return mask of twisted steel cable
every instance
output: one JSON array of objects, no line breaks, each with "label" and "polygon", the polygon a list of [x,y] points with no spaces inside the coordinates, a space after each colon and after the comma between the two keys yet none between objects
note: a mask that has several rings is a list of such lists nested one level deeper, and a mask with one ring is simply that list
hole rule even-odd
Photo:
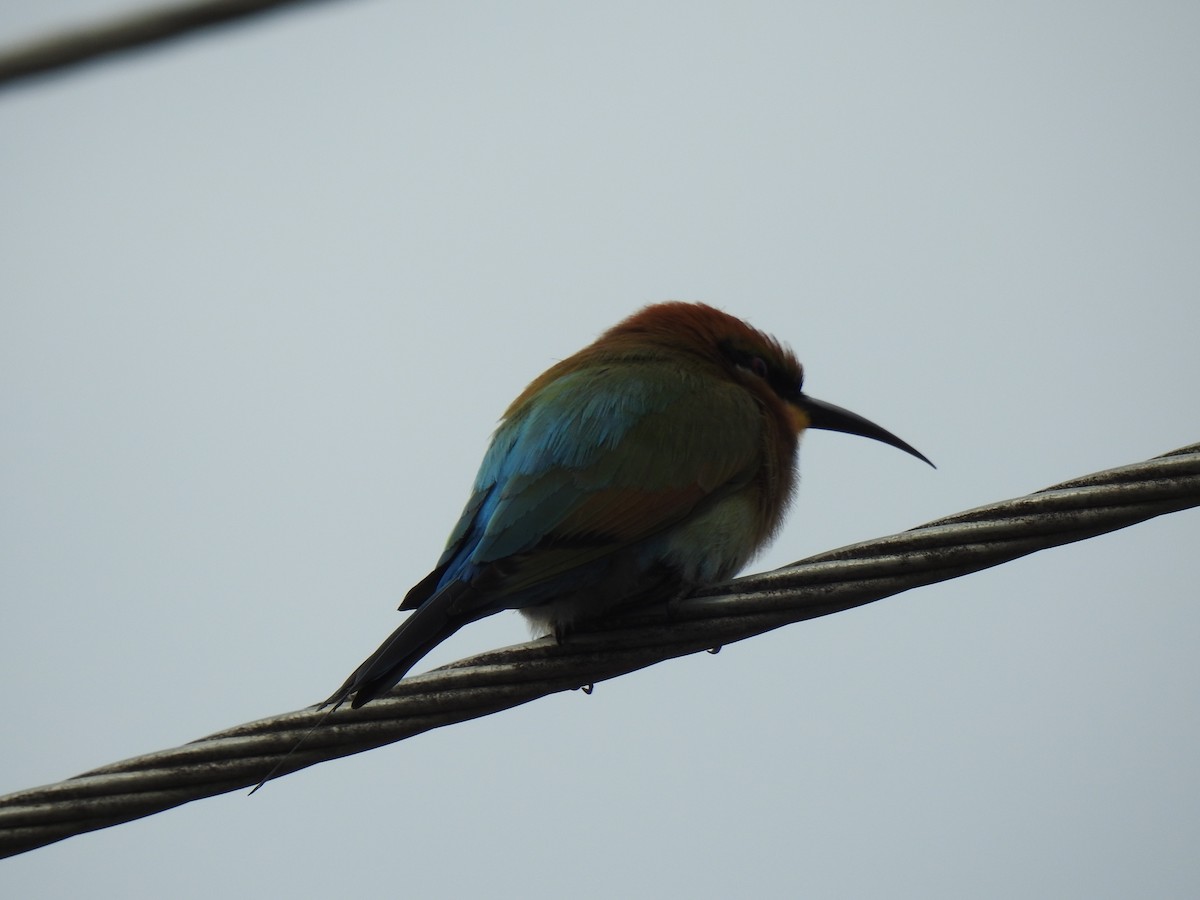
[{"label": "twisted steel cable", "polygon": [[330,714],[311,708],[240,725],[183,746],[118,762],[61,782],[0,797],[0,857],[14,855],[80,833],[143,817],[190,801],[253,785],[279,764],[279,775],[407,738],[427,730],[497,712],[555,692],[582,687],[679,656],[741,640],[788,624],[849,609],[916,587],[964,575],[1041,550],[1124,528],[1156,516],[1200,505],[1200,443],[1146,461],[1093,474],[1019,498],[970,510],[894,535],[830,551],[771,572],[737,579],[651,612],[611,620],[560,645],[547,638],[481,654],[401,682],[385,696],[358,710],[339,709]]}]

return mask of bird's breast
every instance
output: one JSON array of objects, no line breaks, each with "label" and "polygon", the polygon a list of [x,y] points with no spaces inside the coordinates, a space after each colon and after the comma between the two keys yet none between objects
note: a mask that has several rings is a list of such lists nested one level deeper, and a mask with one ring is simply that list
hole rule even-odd
[{"label": "bird's breast", "polygon": [[761,509],[751,484],[705,503],[691,515],[641,544],[610,555],[594,570],[592,579],[546,603],[520,609],[536,633],[563,633],[586,621],[598,618],[612,611],[662,603],[692,592],[696,588],[724,581],[736,574],[753,557],[761,542],[756,538],[761,530]]}]

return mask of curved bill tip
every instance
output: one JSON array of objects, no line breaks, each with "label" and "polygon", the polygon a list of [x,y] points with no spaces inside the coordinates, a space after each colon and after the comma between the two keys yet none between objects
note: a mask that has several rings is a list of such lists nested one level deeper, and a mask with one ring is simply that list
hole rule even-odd
[{"label": "curved bill tip", "polygon": [[909,444],[890,432],[867,419],[844,408],[821,401],[802,393],[794,403],[808,415],[810,428],[835,431],[867,437],[895,447],[923,461],[932,467],[937,468],[929,459]]}]

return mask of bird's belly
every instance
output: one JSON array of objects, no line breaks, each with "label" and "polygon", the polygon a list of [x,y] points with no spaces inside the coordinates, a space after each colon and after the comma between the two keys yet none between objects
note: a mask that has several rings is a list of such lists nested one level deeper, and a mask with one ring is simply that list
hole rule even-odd
[{"label": "bird's belly", "polygon": [[595,573],[591,581],[565,588],[560,596],[546,603],[520,608],[535,633],[563,635],[582,622],[599,618],[614,610],[665,602],[687,594],[697,588],[726,580],[738,572],[754,555],[759,520],[758,509],[748,492],[738,492],[707,505],[704,509],[641,544],[614,552]]}]

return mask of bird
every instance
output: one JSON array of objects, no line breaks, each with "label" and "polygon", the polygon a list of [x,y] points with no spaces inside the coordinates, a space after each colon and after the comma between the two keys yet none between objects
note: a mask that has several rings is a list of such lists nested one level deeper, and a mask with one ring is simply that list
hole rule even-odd
[{"label": "bird", "polygon": [[617,611],[670,600],[733,577],[777,532],[795,494],[798,441],[809,428],[843,432],[884,442],[933,465],[925,456],[892,433],[856,414],[803,392],[803,368],[789,347],[738,318],[708,304],[673,301],[645,306],[533,380],[505,411],[486,451],[468,500],[433,570],[408,591],[399,608],[410,615],[322,705],[359,708],[395,685],[432,649],[467,624],[508,609],[517,609],[540,631],[566,641],[574,628]]}]

